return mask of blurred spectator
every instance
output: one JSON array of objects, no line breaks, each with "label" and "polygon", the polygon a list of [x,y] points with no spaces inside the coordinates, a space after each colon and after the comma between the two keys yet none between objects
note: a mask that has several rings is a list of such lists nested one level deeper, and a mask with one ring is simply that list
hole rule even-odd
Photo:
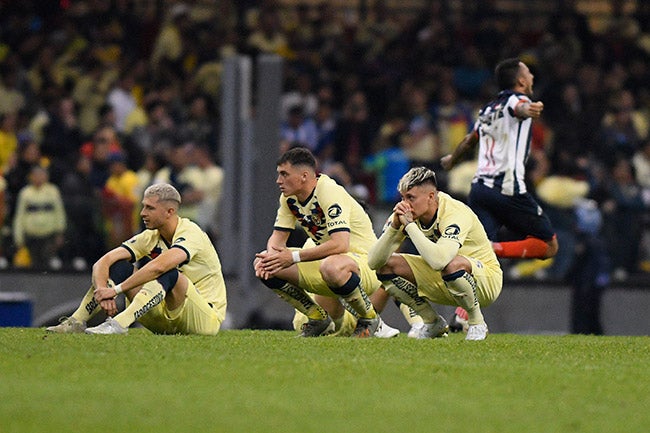
[{"label": "blurred spectator", "polygon": [[106,248],[111,249],[117,246],[137,232],[139,217],[137,213],[137,204],[140,198],[137,194],[139,189],[139,180],[137,174],[127,167],[126,155],[121,152],[112,152],[108,157],[109,176],[102,191],[102,211],[106,226]]},{"label": "blurred spectator", "polygon": [[78,123],[76,102],[70,97],[64,97],[52,101],[48,114],[49,119],[43,130],[43,140],[41,144],[41,150],[44,155],[51,159],[52,167],[50,171],[50,175],[53,182],[59,184],[62,176],[62,172],[66,171],[73,163],[76,155],[82,144],[81,132]]},{"label": "blurred spectator", "polygon": [[568,274],[572,287],[571,314],[571,333],[602,335],[603,329],[600,316],[602,297],[604,291],[610,283],[610,264],[605,242],[601,235],[602,216],[596,202],[589,200],[583,200],[578,202],[575,208],[575,231],[576,241],[575,245],[572,270]]},{"label": "blurred spectator", "polygon": [[633,156],[632,161],[636,177],[636,180],[641,187],[650,193],[650,138],[645,140],[644,140],[641,146]]},{"label": "blurred spectator", "polygon": [[18,144],[18,138],[16,133],[17,119],[17,113],[13,112],[8,113],[0,113],[0,173],[6,173],[13,164],[16,156],[16,151]]},{"label": "blurred spectator", "polygon": [[611,160],[612,156],[620,155],[626,158],[631,159],[639,147],[642,135],[642,133],[635,122],[634,109],[634,100],[630,91],[620,91],[612,99],[610,103],[609,111],[603,119],[603,123],[600,130],[600,135],[598,145],[598,156],[603,161]]},{"label": "blurred spectator", "polygon": [[306,116],[304,112],[304,108],[300,105],[296,105],[289,108],[287,120],[282,123],[280,134],[283,147],[280,152],[285,151],[291,146],[298,144],[306,147],[315,153],[318,144],[319,136],[317,126],[313,119]]},{"label": "blurred spectator", "polygon": [[415,86],[406,92],[406,101],[408,105],[409,115],[407,132],[402,136],[401,146],[411,162],[411,166],[425,166],[436,169],[434,166],[441,157],[440,141],[433,128],[432,120],[428,108],[428,98],[424,90]]},{"label": "blurred spectator", "polygon": [[200,188],[203,192],[203,198],[200,205],[195,222],[214,239],[217,237],[219,224],[218,220],[223,184],[224,173],[223,169],[216,164],[213,154],[207,146],[198,146],[194,149],[193,156],[194,163],[201,171],[203,178]]},{"label": "blurred spectator", "polygon": [[629,275],[638,272],[639,260],[639,242],[641,238],[643,212],[648,210],[648,203],[644,202],[642,191],[634,176],[634,172],[631,162],[622,155],[614,158],[611,168],[611,179],[607,179],[608,193],[608,199],[603,203],[604,221],[604,235],[612,258],[613,278],[618,281],[626,280]]},{"label": "blurred spectator", "polygon": [[454,86],[450,83],[445,83],[440,87],[435,101],[430,110],[433,127],[438,133],[441,146],[441,152],[445,154],[453,152],[453,146],[460,142],[465,135],[472,129],[474,121],[470,106],[461,101]]},{"label": "blurred spectator", "polygon": [[271,53],[283,55],[287,55],[288,45],[288,41],[281,27],[279,17],[275,6],[264,6],[261,9],[254,29],[246,41],[246,50],[252,54],[267,53]]},{"label": "blurred spectator", "polygon": [[180,193],[183,199],[179,211],[180,216],[196,221],[198,216],[199,210],[205,197],[202,185],[204,181],[202,171],[194,164],[193,155],[195,145],[189,141],[170,149],[168,159],[168,164],[156,173],[153,183],[168,183],[174,186]]},{"label": "blurred spectator", "polygon": [[0,63],[0,114],[4,114],[12,112],[17,112],[23,110],[26,104],[26,99],[22,92],[18,87],[19,76],[16,68],[5,63]]},{"label": "blurred spectator", "polygon": [[119,133],[125,132],[126,128],[127,118],[137,106],[137,102],[133,94],[133,89],[135,85],[135,78],[132,70],[123,70],[116,82],[109,91],[106,98],[107,103],[111,106],[114,111],[115,117],[115,124],[110,126],[114,126]]},{"label": "blurred spectator", "polygon": [[47,166],[48,160],[42,157],[38,143],[28,134],[21,134],[14,165],[10,168],[5,177],[7,183],[8,205],[9,214],[13,216],[13,211],[19,191],[29,183],[29,175],[33,166],[38,165]]},{"label": "blurred spectator", "polygon": [[105,126],[100,128],[96,131],[92,141],[84,144],[81,149],[81,153],[85,156],[91,159],[92,164],[89,177],[91,182],[97,191],[101,191],[110,175],[109,170],[109,163],[108,158],[111,153],[115,153],[122,152],[122,147],[114,128],[110,126]]},{"label": "blurred spectator", "polygon": [[156,38],[154,44],[150,59],[151,64],[151,68],[154,74],[159,74],[162,67],[170,67],[174,70],[181,71],[182,67],[181,63],[184,50],[184,33],[189,31],[191,26],[190,15],[190,7],[184,3],[178,2],[171,8],[163,26]]},{"label": "blurred spectator", "polygon": [[72,168],[66,172],[61,184],[61,191],[69,223],[66,232],[66,245],[62,254],[65,261],[70,262],[75,270],[84,270],[90,264],[94,263],[105,251],[105,230],[103,216],[101,212],[102,207],[99,190],[91,182],[92,162],[91,157],[80,153]]},{"label": "blurred spectator", "polygon": [[[352,176],[362,176],[363,172],[363,159],[370,155],[377,131],[377,125],[369,110],[366,96],[362,90],[356,90],[351,93],[344,104],[341,117],[339,120],[335,141],[335,160],[343,163],[347,172]],[[354,179],[358,182],[362,179]]]},{"label": "blurred spectator", "polygon": [[381,205],[391,205],[400,200],[400,196],[397,186],[400,179],[407,172],[410,167],[410,161],[400,145],[400,138],[406,127],[406,119],[397,113],[388,117],[390,118],[381,126],[376,141],[376,145],[377,151],[365,158],[363,164],[364,170],[375,177],[375,191],[373,195],[375,199],[375,203]]},{"label": "blurred spectator", "polygon": [[212,99],[206,95],[202,94],[191,96],[189,103],[187,116],[179,126],[179,136],[186,140],[188,140],[203,146],[207,146],[214,155],[218,150],[218,141],[216,124],[217,120],[215,114],[214,105]]},{"label": "blurred spectator", "polygon": [[319,99],[317,110],[314,118],[316,125],[318,138],[316,148],[314,152],[315,156],[320,160],[321,164],[325,164],[333,160],[335,152],[335,142],[338,125],[338,120],[337,115],[331,103],[328,99]]},{"label": "blurred spectator", "polygon": [[47,170],[39,165],[32,167],[29,177],[29,184],[20,190],[13,220],[13,230],[14,244],[18,251],[24,249],[28,252],[30,259],[30,266],[36,269],[60,269],[61,261],[58,255],[60,249],[63,245],[66,220],[64,205],[59,188],[55,185],[49,182]]},{"label": "blurred spectator", "polygon": [[289,86],[289,90],[282,95],[281,102],[282,118],[287,120],[290,109],[296,106],[302,106],[305,116],[314,118],[318,105],[318,99],[313,89],[313,80],[310,74],[306,72],[301,72],[295,79],[295,83],[291,83]]}]

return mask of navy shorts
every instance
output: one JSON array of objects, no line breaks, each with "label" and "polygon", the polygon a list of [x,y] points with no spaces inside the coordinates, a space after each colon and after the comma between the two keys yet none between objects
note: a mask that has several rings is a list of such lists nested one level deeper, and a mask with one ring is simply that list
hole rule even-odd
[{"label": "navy shorts", "polygon": [[532,236],[548,242],[556,234],[549,219],[530,193],[507,196],[480,183],[473,183],[470,192],[468,202],[472,210],[476,213],[484,227],[490,240],[496,242],[500,229],[504,227],[522,239],[528,236]]}]

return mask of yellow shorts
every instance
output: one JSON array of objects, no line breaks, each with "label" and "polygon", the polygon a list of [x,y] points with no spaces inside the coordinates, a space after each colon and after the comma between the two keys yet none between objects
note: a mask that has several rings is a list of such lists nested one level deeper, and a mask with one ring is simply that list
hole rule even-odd
[{"label": "yellow shorts", "polygon": [[188,284],[186,296],[184,304],[174,310],[169,310],[164,300],[138,319],[143,326],[155,334],[184,334],[215,335],[219,332],[221,324],[223,320],[217,312],[199,293],[191,281],[188,280]]},{"label": "yellow shorts", "polygon": [[[421,256],[409,254],[401,254],[407,262],[414,274],[419,295],[426,298],[435,303],[443,305],[457,305],[454,299],[447,289],[440,272],[432,269]],[[463,256],[471,262],[472,266],[472,274],[476,282],[476,292],[480,306],[485,307],[491,304],[496,300],[500,293],[502,288],[503,282],[502,269],[498,266],[486,266],[480,261],[471,257]]]},{"label": "yellow shorts", "polygon": [[[332,292],[323,279],[319,271],[321,260],[301,262],[297,263],[299,274],[299,286],[308,292],[330,297],[338,298],[338,296]],[[354,253],[346,253],[345,255],[352,258],[357,264],[360,270],[361,283],[364,290],[368,295],[372,294],[381,286],[381,282],[377,278],[376,273],[370,269],[367,263],[367,256]]]}]

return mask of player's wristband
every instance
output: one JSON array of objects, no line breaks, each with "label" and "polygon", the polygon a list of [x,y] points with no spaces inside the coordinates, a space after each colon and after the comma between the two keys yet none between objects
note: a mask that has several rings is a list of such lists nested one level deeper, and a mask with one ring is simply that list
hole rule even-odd
[{"label": "player's wristband", "polygon": [[118,284],[113,287],[114,291],[115,289],[116,295],[118,295],[123,292],[123,290],[121,284]]},{"label": "player's wristband", "polygon": [[293,260],[294,263],[298,263],[301,261],[300,252],[297,250],[296,250],[292,252],[292,256]]}]

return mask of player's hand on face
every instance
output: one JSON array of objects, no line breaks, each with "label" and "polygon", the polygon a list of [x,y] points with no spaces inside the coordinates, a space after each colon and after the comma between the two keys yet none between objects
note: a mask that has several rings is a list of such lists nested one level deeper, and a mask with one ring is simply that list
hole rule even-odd
[{"label": "player's hand on face", "polygon": [[395,205],[394,210],[394,216],[393,227],[397,228],[400,226],[404,226],[413,221],[413,217],[412,210],[411,206],[405,201],[401,201]]}]

